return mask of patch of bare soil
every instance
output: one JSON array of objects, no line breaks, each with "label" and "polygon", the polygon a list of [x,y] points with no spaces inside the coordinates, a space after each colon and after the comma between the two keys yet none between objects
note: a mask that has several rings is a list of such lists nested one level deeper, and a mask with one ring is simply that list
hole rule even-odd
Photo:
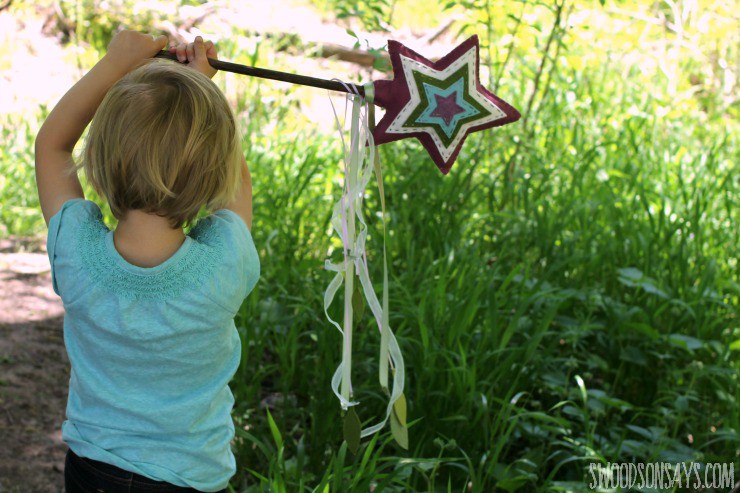
[{"label": "patch of bare soil", "polygon": [[61,300],[52,290],[48,258],[43,248],[43,240],[23,240],[12,239],[0,241],[0,493],[30,493],[63,492],[63,467],[67,446],[61,441],[61,425],[64,420],[69,378],[69,364],[63,342],[63,306]]}]

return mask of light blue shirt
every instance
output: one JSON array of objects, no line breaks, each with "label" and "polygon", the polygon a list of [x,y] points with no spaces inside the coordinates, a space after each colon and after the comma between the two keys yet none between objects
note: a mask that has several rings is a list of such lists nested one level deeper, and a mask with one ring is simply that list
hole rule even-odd
[{"label": "light blue shirt", "polygon": [[224,208],[197,222],[177,252],[165,262],[151,269],[130,265],[115,249],[112,231],[105,226],[99,206],[87,199],[68,200],[50,220],[47,244],[54,291],[61,296],[65,308],[64,339],[71,366],[68,404],[62,430],[63,441],[77,454],[158,480],[211,493],[226,488],[237,467],[230,444],[235,434],[231,411],[235,399],[228,385],[240,362],[241,342],[233,320],[245,297],[252,291],[260,275],[260,262],[251,234],[242,218]]}]

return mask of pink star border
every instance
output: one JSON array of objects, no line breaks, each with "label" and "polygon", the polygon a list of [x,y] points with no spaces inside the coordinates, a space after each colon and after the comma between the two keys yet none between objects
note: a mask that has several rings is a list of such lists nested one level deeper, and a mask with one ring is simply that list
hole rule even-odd
[{"label": "pink star border", "polygon": [[[477,35],[473,35],[435,63],[396,41],[388,40],[388,48],[394,76],[394,80],[382,80],[374,82],[375,98],[373,103],[386,109],[386,113],[376,126],[373,135],[376,144],[382,144],[414,136],[422,143],[441,172],[446,175],[455,161],[465,140],[470,133],[504,125],[517,121],[522,116],[516,109],[481,85],[479,73],[479,41]],[[444,159],[431,136],[425,131],[406,133],[388,133],[388,128],[411,98],[400,55],[402,55],[438,71],[444,70],[456,60],[469,51],[471,47],[475,47],[475,83],[477,91],[505,113],[505,117],[477,126],[473,126],[468,129],[448,159]]]}]

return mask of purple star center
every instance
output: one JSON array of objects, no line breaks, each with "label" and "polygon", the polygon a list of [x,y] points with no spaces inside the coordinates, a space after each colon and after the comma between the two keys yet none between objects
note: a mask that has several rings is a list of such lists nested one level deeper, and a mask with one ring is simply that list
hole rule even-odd
[{"label": "purple star center", "polygon": [[458,105],[456,101],[458,93],[454,92],[448,96],[442,96],[435,93],[436,107],[431,114],[432,117],[439,117],[443,119],[448,126],[452,120],[456,115],[465,111],[463,108]]}]

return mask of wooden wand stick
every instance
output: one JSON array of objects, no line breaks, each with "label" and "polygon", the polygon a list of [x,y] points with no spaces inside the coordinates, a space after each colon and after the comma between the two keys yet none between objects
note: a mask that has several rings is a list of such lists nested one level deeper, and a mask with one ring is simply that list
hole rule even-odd
[{"label": "wooden wand stick", "polygon": [[[208,58],[209,63],[214,69],[245,75],[286,82],[330,90],[347,93],[353,92],[347,88],[353,85],[351,84],[345,85],[339,81],[329,80],[306,76],[247,66],[239,64]],[[164,50],[154,56],[157,58],[163,58],[178,61],[177,56],[173,53]],[[356,88],[361,96],[365,96],[364,87],[355,85]]]}]

